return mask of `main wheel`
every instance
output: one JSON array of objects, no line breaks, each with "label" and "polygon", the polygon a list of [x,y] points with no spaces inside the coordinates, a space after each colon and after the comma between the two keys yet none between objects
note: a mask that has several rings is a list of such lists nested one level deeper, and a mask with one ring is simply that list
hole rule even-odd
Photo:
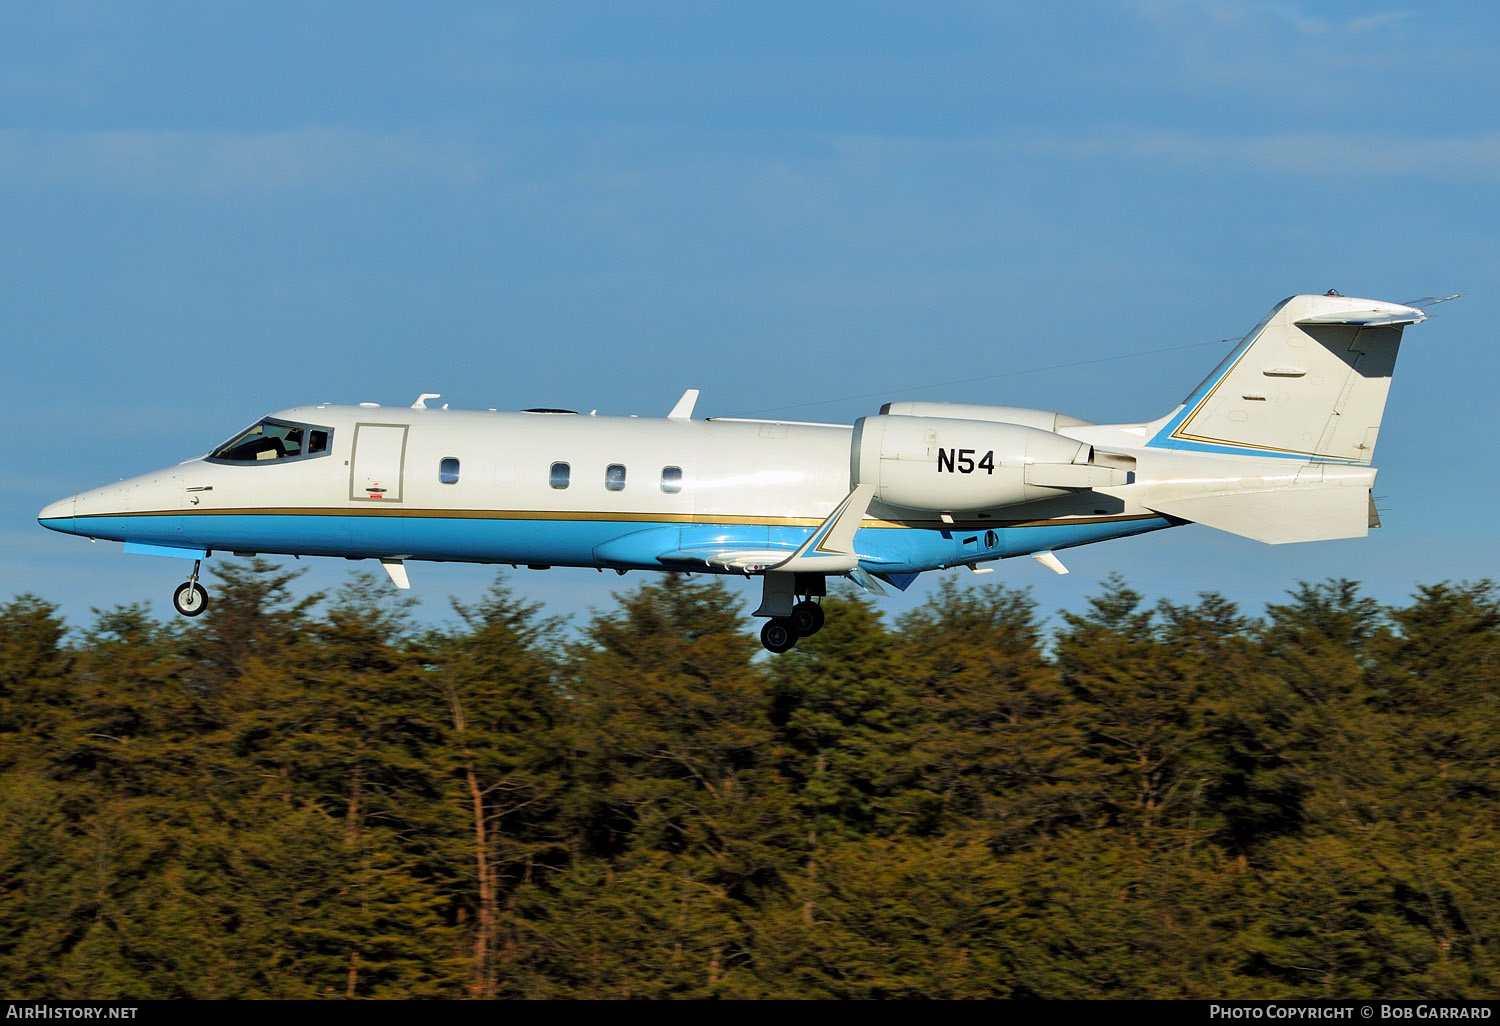
[{"label": "main wheel", "polygon": [[789,619],[777,617],[769,620],[763,627],[761,633],[761,639],[764,647],[774,654],[780,654],[788,651],[795,646],[798,636]]},{"label": "main wheel", "polygon": [[182,615],[190,617],[198,616],[207,608],[208,600],[206,590],[200,585],[195,582],[190,581],[179,586],[174,593],[172,601],[175,609]]},{"label": "main wheel", "polygon": [[793,628],[799,637],[809,637],[815,634],[823,627],[825,620],[825,614],[820,605],[810,600],[806,600],[796,604],[791,613],[789,619]]}]

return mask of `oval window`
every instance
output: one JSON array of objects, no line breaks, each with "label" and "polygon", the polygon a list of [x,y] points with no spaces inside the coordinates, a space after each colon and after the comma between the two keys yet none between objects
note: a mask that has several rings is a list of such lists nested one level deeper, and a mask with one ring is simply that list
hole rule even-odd
[{"label": "oval window", "polygon": [[607,466],[605,481],[607,490],[618,491],[625,489],[626,473],[626,468],[618,463]]},{"label": "oval window", "polygon": [[665,493],[672,494],[680,492],[682,488],[683,473],[681,467],[669,466],[662,469],[660,489]]},{"label": "oval window", "polygon": [[549,480],[550,486],[554,489],[565,489],[569,486],[570,476],[570,465],[565,462],[556,462],[551,465]]},{"label": "oval window", "polygon": [[452,457],[447,457],[440,460],[439,475],[440,482],[444,484],[456,484],[459,479],[460,462],[458,458]]}]

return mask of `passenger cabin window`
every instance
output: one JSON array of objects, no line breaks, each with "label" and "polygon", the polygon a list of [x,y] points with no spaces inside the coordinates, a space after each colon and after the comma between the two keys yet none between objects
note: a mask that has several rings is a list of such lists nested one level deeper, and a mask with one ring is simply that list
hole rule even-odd
[{"label": "passenger cabin window", "polygon": [[551,465],[549,480],[550,486],[554,489],[565,489],[569,486],[570,476],[570,465],[565,462],[556,462]]},{"label": "passenger cabin window", "polygon": [[626,473],[626,468],[618,463],[607,466],[605,478],[606,489],[613,491],[619,491],[625,489]]},{"label": "passenger cabin window", "polygon": [[683,473],[681,467],[669,466],[662,469],[660,486],[663,493],[673,494],[681,492]]},{"label": "passenger cabin window", "polygon": [[240,464],[281,461],[325,455],[330,451],[331,429],[266,418],[216,449],[207,457],[210,461]]},{"label": "passenger cabin window", "polygon": [[440,460],[439,471],[439,478],[441,483],[450,485],[457,483],[459,479],[460,463],[459,459],[454,457],[447,457]]}]

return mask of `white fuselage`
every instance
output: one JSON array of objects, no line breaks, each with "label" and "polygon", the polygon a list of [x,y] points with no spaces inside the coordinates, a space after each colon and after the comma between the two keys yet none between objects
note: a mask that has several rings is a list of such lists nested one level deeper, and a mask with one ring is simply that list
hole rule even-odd
[{"label": "white fuselage", "polygon": [[[851,427],[766,421],[652,419],[390,407],[321,405],[282,410],[273,419],[328,432],[325,450],[293,459],[195,460],[71,497],[44,509],[40,520],[54,529],[187,555],[215,550],[376,558],[747,572],[792,552],[851,490]],[[972,511],[946,521],[941,513],[871,505],[861,522],[857,544],[863,568],[875,573],[902,574],[1081,544],[1169,526],[1167,521],[1136,505],[1089,494],[1009,509]],[[557,478],[557,467],[566,466],[565,487]]]}]

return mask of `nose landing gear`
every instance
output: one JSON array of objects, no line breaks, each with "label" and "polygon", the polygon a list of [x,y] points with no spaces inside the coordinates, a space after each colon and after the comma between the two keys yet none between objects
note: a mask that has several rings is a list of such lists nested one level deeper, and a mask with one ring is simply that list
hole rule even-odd
[{"label": "nose landing gear", "polygon": [[198,582],[201,560],[195,560],[193,569],[187,581],[175,590],[172,601],[177,613],[191,618],[199,615],[208,607],[208,597],[206,591]]}]

